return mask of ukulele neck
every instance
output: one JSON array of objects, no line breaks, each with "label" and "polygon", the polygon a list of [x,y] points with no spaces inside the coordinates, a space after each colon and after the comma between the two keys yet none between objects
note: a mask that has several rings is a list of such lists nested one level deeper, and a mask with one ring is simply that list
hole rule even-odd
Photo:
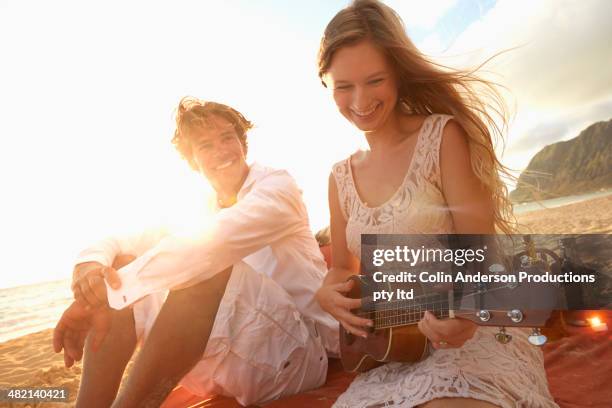
[{"label": "ukulele neck", "polygon": [[398,300],[387,302],[382,302],[374,305],[374,309],[370,313],[373,320],[375,329],[382,329],[417,324],[423,317],[425,312],[428,311],[435,315],[438,319],[454,318],[454,311],[452,307],[454,303],[454,295],[452,290],[447,292],[425,294],[417,296],[413,299],[407,300]]}]

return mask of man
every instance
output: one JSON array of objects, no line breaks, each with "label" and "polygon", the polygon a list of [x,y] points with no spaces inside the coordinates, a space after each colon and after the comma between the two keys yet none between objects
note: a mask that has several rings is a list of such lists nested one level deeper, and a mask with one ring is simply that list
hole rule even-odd
[{"label": "man", "polygon": [[[80,358],[85,346],[82,380],[76,406],[158,406],[178,382],[194,393],[204,395],[215,393],[234,397],[243,405],[269,400],[317,387],[324,382],[327,369],[327,352],[338,353],[337,322],[320,308],[314,297],[326,271],[325,264],[309,228],[307,214],[298,188],[289,173],[246,163],[246,133],[253,126],[239,112],[225,105],[186,98],[179,105],[173,142],[184,158],[210,182],[216,193],[218,211],[208,226],[187,238],[158,232],[122,239],[109,239],[82,252],[78,258],[73,285],[76,301],[64,313],[54,333],[54,347],[59,352],[63,348],[67,366]],[[116,397],[123,372],[139,340],[144,343],[122,393]],[[111,266],[127,256],[134,260],[116,272]]]}]

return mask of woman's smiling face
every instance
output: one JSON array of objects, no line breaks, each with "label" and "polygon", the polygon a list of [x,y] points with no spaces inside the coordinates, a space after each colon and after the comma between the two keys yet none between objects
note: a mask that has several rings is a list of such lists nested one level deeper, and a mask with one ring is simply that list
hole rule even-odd
[{"label": "woman's smiling face", "polygon": [[324,77],[325,82],[331,87],[335,102],[341,114],[362,131],[374,131],[382,128],[394,111],[398,100],[398,88],[394,73],[384,53],[371,42],[366,40],[353,45],[340,48],[334,54],[329,68]]}]

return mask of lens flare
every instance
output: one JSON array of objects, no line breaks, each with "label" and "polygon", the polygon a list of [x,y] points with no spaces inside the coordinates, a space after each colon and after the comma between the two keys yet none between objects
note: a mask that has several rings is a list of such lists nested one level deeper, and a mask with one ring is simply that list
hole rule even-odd
[{"label": "lens flare", "polygon": [[587,319],[588,320],[590,324],[592,329],[596,331],[607,331],[608,327],[606,323],[602,321],[600,317],[598,316],[594,316]]}]

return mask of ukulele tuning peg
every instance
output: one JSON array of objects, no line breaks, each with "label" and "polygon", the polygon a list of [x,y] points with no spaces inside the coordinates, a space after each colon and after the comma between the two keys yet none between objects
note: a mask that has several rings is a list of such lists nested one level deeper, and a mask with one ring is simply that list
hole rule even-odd
[{"label": "ukulele tuning peg", "polygon": [[512,310],[507,312],[507,316],[511,319],[512,322],[516,323],[520,323],[523,319],[523,314],[520,310],[516,309],[514,309]]},{"label": "ukulele tuning peg", "polygon": [[506,344],[510,342],[512,338],[512,335],[508,334],[506,331],[505,327],[500,327],[499,332],[495,334],[495,338],[498,342],[502,344]]},{"label": "ukulele tuning peg", "polygon": [[528,341],[533,345],[536,346],[540,346],[544,345],[547,341],[547,337],[541,333],[539,328],[535,328],[532,330],[532,334],[528,337]]},{"label": "ukulele tuning peg", "polygon": [[531,261],[530,260],[529,256],[525,255],[522,255],[520,258],[520,266],[523,268],[525,268],[529,266]]},{"label": "ukulele tuning peg", "polygon": [[481,310],[477,312],[476,315],[482,322],[486,322],[490,320],[491,316],[490,312],[487,310]]}]

